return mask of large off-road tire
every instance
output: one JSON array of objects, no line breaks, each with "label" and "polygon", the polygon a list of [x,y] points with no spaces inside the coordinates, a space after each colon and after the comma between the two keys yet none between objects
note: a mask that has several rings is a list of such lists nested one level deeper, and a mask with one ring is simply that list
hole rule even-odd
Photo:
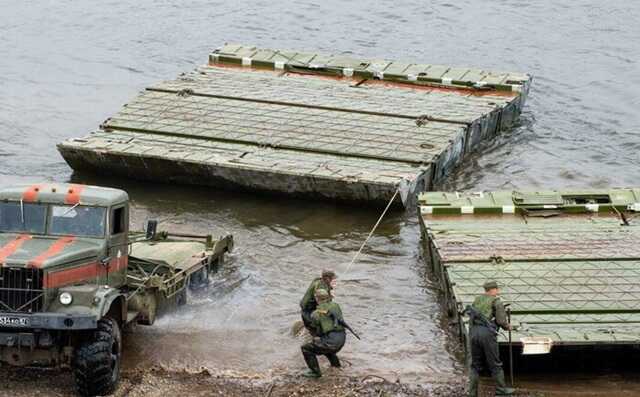
[{"label": "large off-road tire", "polygon": [[83,396],[102,396],[112,393],[117,385],[120,375],[121,353],[121,335],[118,323],[114,319],[105,318],[98,321],[98,327],[87,341],[77,348],[73,357],[72,367],[75,386],[78,393]]},{"label": "large off-road tire", "polygon": [[176,294],[175,299],[175,303],[176,307],[178,307],[186,305],[188,301],[187,288],[188,287],[186,287]]}]

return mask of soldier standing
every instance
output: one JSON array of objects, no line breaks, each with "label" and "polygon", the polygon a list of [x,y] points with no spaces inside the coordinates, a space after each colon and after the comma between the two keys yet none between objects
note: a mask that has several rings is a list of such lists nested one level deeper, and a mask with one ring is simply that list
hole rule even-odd
[{"label": "soldier standing", "polygon": [[331,301],[331,297],[327,291],[323,289],[317,289],[314,295],[315,299],[318,303],[316,310],[310,315],[311,325],[316,331],[316,335],[312,341],[301,346],[302,353],[309,370],[304,376],[315,378],[321,377],[321,371],[316,355],[325,355],[329,361],[332,367],[342,367],[337,355],[344,345],[346,337],[343,315],[340,306],[336,303]]},{"label": "soldier standing", "polygon": [[315,293],[318,289],[322,289],[328,292],[328,293],[331,298],[331,293],[335,285],[336,275],[332,270],[323,270],[320,278],[313,280],[309,286],[300,303],[302,319],[305,327],[312,335],[315,335],[315,330],[311,324],[311,315],[318,305],[315,299]]},{"label": "soldier standing", "polygon": [[489,369],[496,384],[496,396],[514,395],[515,389],[507,387],[500,357],[497,339],[498,327],[509,331],[513,327],[509,324],[504,306],[499,297],[499,288],[496,281],[488,281],[483,286],[486,294],[478,296],[468,309],[470,316],[470,333],[472,362],[470,372],[469,397],[477,397],[478,393],[479,374],[485,366]]}]

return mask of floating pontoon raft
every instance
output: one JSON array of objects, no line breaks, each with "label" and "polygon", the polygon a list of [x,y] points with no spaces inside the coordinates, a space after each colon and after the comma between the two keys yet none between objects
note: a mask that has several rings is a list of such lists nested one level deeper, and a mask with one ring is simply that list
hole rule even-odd
[{"label": "floating pontoon raft", "polygon": [[265,191],[340,200],[387,202],[401,184],[403,203],[420,191],[429,190],[483,140],[510,126],[518,117],[524,104],[531,80],[529,75],[434,65],[358,59],[344,56],[262,49],[238,45],[227,45],[210,55],[209,64],[177,78],[150,86],[87,137],[68,140],[58,145],[59,151],[72,168],[141,179]]},{"label": "floating pontoon raft", "polygon": [[[425,259],[441,286],[449,314],[458,323],[461,335],[466,338],[468,319],[459,313],[478,295],[483,293],[482,283],[496,279],[501,286],[502,300],[511,304],[512,322],[521,325],[521,331],[513,333],[513,342],[519,346],[524,342],[538,343],[546,341],[554,346],[621,345],[640,345],[640,189],[620,189],[605,191],[498,192],[470,194],[425,192],[418,198]],[[498,339],[505,346],[508,342],[504,334]]]}]

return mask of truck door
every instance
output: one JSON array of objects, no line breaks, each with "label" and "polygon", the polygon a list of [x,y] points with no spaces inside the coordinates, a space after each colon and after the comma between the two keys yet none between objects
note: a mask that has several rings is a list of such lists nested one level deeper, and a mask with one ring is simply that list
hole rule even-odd
[{"label": "truck door", "polygon": [[128,262],[128,235],[129,213],[127,204],[123,203],[112,207],[109,214],[109,231],[108,252],[109,262],[107,265],[107,272],[108,284],[112,286],[119,286],[125,283],[126,279],[126,270]]}]

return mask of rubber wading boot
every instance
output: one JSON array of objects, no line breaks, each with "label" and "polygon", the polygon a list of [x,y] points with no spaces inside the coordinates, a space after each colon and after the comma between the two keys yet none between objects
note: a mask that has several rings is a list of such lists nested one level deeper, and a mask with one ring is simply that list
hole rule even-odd
[{"label": "rubber wading boot", "polygon": [[475,370],[471,370],[469,376],[469,389],[468,396],[471,397],[478,397],[478,396],[479,375]]},{"label": "rubber wading boot", "polygon": [[320,375],[322,374],[312,370],[308,370],[302,374],[304,375],[302,376],[309,378],[319,378],[323,375]]},{"label": "rubber wading boot", "polygon": [[331,355],[327,355],[327,357],[331,365],[331,367],[337,368],[341,368],[341,364],[339,358],[334,354],[329,354]]},{"label": "rubber wading boot", "polygon": [[504,371],[502,370],[497,371],[495,378],[496,388],[495,396],[506,396],[515,394],[515,389],[507,386],[505,379]]},{"label": "rubber wading boot", "polygon": [[309,370],[302,375],[309,378],[319,378],[322,376],[319,364],[315,354],[309,352],[305,350],[307,346],[306,345],[301,348],[303,353],[303,356]]}]

